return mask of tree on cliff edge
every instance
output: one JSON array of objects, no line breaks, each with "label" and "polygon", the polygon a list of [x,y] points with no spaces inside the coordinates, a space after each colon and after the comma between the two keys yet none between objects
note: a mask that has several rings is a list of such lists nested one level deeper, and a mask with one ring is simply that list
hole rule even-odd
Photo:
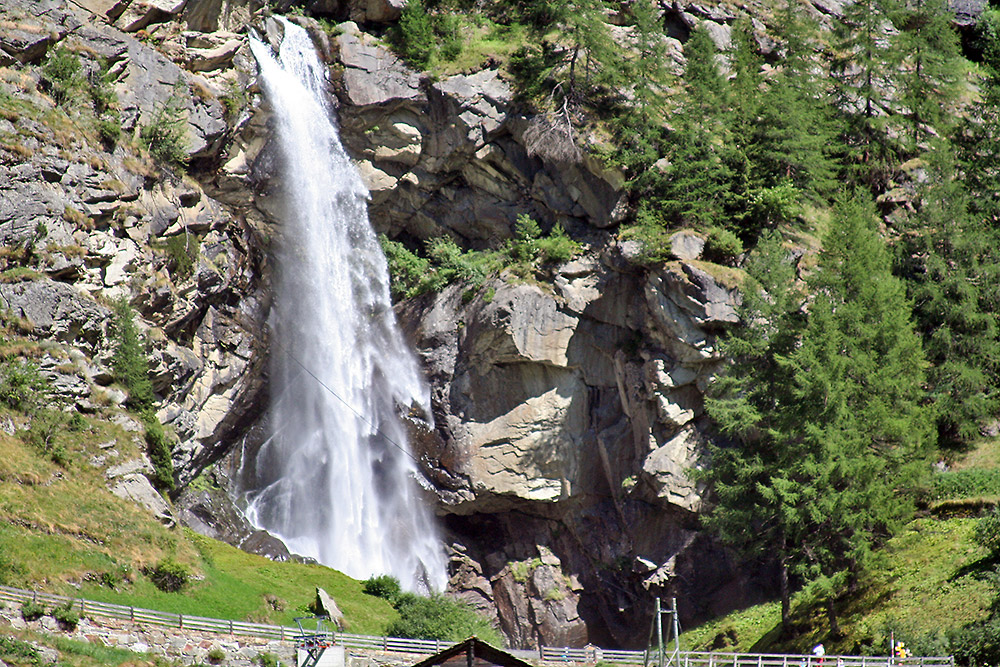
[{"label": "tree on cliff edge", "polygon": [[[910,512],[909,500],[902,494],[926,468],[925,459],[934,439],[931,411],[923,405],[925,361],[902,283],[892,275],[889,255],[876,227],[876,212],[868,197],[860,194],[838,201],[810,291],[814,294],[804,324],[798,318],[790,285],[772,284],[772,293],[753,296],[743,314],[749,333],[736,333],[725,346],[737,354],[733,367],[722,379],[707,407],[725,432],[733,436],[732,444],[714,448],[712,466],[704,474],[716,491],[717,505],[706,521],[723,539],[747,555],[776,558],[782,574],[782,622],[787,627],[791,581],[815,583],[825,596],[832,633],[839,634],[834,604],[838,594],[855,583],[858,575],[870,561],[873,547],[891,535]],[[757,266],[758,280],[770,271],[786,277],[791,273],[772,246],[769,259]],[[748,348],[747,337],[764,335],[767,341]]]}]

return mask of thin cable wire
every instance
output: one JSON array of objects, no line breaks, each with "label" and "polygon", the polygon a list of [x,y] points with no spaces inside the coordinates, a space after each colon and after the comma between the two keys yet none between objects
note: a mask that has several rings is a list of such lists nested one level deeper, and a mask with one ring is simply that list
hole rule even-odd
[{"label": "thin cable wire", "polygon": [[353,407],[350,403],[331,388],[320,378],[316,375],[286,347],[280,343],[272,340],[272,343],[276,345],[282,352],[288,355],[297,365],[317,382],[322,387],[328,392],[340,401],[359,418],[367,424],[379,435],[402,452],[419,466],[421,461],[405,448],[390,437],[363,414]]}]

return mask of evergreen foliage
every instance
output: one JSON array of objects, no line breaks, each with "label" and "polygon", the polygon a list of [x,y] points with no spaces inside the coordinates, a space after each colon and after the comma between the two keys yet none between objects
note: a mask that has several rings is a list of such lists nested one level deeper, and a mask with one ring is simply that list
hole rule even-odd
[{"label": "evergreen foliage", "polygon": [[741,316],[747,328],[729,338],[724,348],[737,360],[720,381],[707,408],[723,429],[734,438],[734,445],[714,448],[712,465],[702,475],[714,483],[719,503],[706,522],[744,553],[759,557],[771,553],[782,570],[783,623],[788,624],[789,577],[825,588],[832,631],[837,634],[833,600],[870,560],[873,547],[890,535],[909,511],[909,503],[898,491],[915,486],[933,442],[932,413],[922,404],[925,363],[901,281],[892,276],[889,255],[876,229],[874,207],[857,194],[840,199],[810,290],[816,295],[808,307],[808,316],[801,315],[800,299],[773,240],[764,243]]},{"label": "evergreen foliage", "polygon": [[560,225],[554,225],[548,235],[543,235],[537,222],[523,213],[517,219],[514,238],[507,241],[497,250],[464,250],[449,236],[434,237],[425,243],[426,257],[419,255],[400,242],[391,240],[382,234],[380,240],[392,277],[391,290],[396,297],[410,298],[429,292],[439,291],[450,284],[461,282],[473,290],[480,288],[488,278],[504,269],[510,269],[515,275],[525,278],[548,265],[565,262],[581,251],[581,245],[569,237]]},{"label": "evergreen foliage", "polygon": [[114,303],[114,318],[111,329],[114,346],[112,365],[116,380],[122,384],[128,395],[126,405],[140,414],[144,425],[147,451],[154,469],[150,482],[161,491],[174,489],[172,455],[172,447],[169,439],[153,410],[155,399],[152,384],[149,378],[149,366],[144,344],[134,320],[134,310],[124,297]]},{"label": "evergreen foliage", "polygon": [[844,111],[842,137],[847,150],[848,172],[852,179],[875,188],[883,187],[900,152],[897,143],[889,138],[890,121],[887,96],[894,85],[896,72],[900,69],[903,55],[891,37],[893,29],[891,18],[894,0],[860,0],[847,7],[836,29],[838,52],[831,67],[836,83],[836,99],[838,108]]},{"label": "evergreen foliage", "polygon": [[902,232],[898,241],[897,273],[906,280],[928,359],[931,363],[928,374],[930,397],[936,407],[941,445],[959,446],[971,443],[989,420],[993,419],[1000,404],[1000,325],[998,318],[1000,303],[993,287],[1000,278],[997,230],[972,213],[969,200],[945,145],[924,168],[933,175],[921,192],[919,209],[899,222]]},{"label": "evergreen foliage", "polygon": [[900,90],[900,102],[907,113],[908,133],[914,146],[928,137],[928,132],[941,133],[948,132],[954,116],[951,106],[960,94],[961,77],[964,73],[958,36],[951,24],[951,11],[947,0],[910,0],[896,14],[894,22],[899,32],[896,41],[901,54],[906,54],[902,64],[903,70],[898,79]]},{"label": "evergreen foliage", "polygon": [[434,51],[436,43],[431,18],[426,9],[423,0],[409,0],[402,11],[398,25],[396,41],[402,55],[414,65],[419,68],[428,68]]},{"label": "evergreen foliage", "polygon": [[149,369],[144,345],[134,321],[134,310],[124,297],[113,303],[114,317],[111,328],[111,334],[114,346],[111,364],[116,380],[122,384],[128,394],[127,405],[139,412],[147,411],[152,407],[154,400],[152,384],[149,378]]}]

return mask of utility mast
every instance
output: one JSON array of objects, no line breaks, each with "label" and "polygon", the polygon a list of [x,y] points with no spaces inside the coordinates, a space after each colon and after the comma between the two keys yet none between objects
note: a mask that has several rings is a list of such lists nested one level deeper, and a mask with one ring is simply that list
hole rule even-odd
[{"label": "utility mast", "polygon": [[[655,600],[654,615],[648,644],[644,658],[644,667],[650,667],[651,662],[657,667],[680,666],[680,643],[679,639],[680,629],[675,596],[671,598],[671,605],[669,609],[664,609],[660,598],[658,596]],[[668,631],[669,635],[664,643],[663,620],[664,615],[670,616],[671,622]],[[673,649],[668,657],[666,653],[667,646],[673,641]],[[655,661],[652,656],[654,635],[655,637]]]}]

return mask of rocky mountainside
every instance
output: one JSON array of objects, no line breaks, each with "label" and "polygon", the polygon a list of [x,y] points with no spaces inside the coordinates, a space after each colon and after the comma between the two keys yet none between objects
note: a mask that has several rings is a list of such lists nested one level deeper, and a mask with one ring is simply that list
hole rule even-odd
[{"label": "rocky mountainside", "polygon": [[[704,238],[680,231],[669,240],[672,260],[648,265],[635,242],[619,240],[614,230],[630,214],[622,175],[590,156],[568,161],[537,146],[537,119],[521,110],[508,83],[492,68],[437,78],[407,67],[379,38],[400,13],[399,0],[311,0],[306,9],[339,22],[332,31],[304,18],[327,60],[343,138],[371,192],[371,219],[379,232],[413,242],[447,234],[466,247],[484,248],[512,237],[518,215],[530,215],[547,229],[558,222],[585,250],[551,271],[550,280],[524,280],[502,273],[474,292],[456,285],[400,303],[398,314],[422,361],[433,399],[434,429],[414,427],[413,441],[449,544],[451,590],[494,617],[513,645],[640,645],[646,638],[654,594],[677,595],[684,621],[707,617],[766,594],[770,579],[739,570],[697,524],[706,496],[685,472],[704,463],[704,445],[713,435],[704,411],[704,390],[721,364],[715,336],[737,320],[739,272],[704,260]],[[251,28],[277,43],[281,27],[258,0],[6,0],[0,10],[0,303],[7,325],[50,345],[36,361],[56,393],[87,412],[104,411],[126,399],[111,381],[111,302],[124,296],[138,312],[148,342],[159,419],[176,434],[174,507],[165,506],[136,470],[129,491],[164,517],[275,557],[289,556],[279,542],[250,528],[222,494],[187,487],[208,471],[225,487],[267,434],[270,244],[281,236],[282,184],[274,178],[277,153],[246,38]],[[683,63],[682,39],[699,23],[723,46],[738,13],[726,3],[675,3],[664,8],[664,27],[673,56]],[[44,65],[61,52],[75,58],[84,82],[69,103],[58,95]],[[145,130],[176,123],[186,171],[163,162]],[[113,88],[120,136],[101,128],[102,110],[87,92],[101,79]],[[818,0],[802,8],[825,20],[841,11],[835,0]]]}]

